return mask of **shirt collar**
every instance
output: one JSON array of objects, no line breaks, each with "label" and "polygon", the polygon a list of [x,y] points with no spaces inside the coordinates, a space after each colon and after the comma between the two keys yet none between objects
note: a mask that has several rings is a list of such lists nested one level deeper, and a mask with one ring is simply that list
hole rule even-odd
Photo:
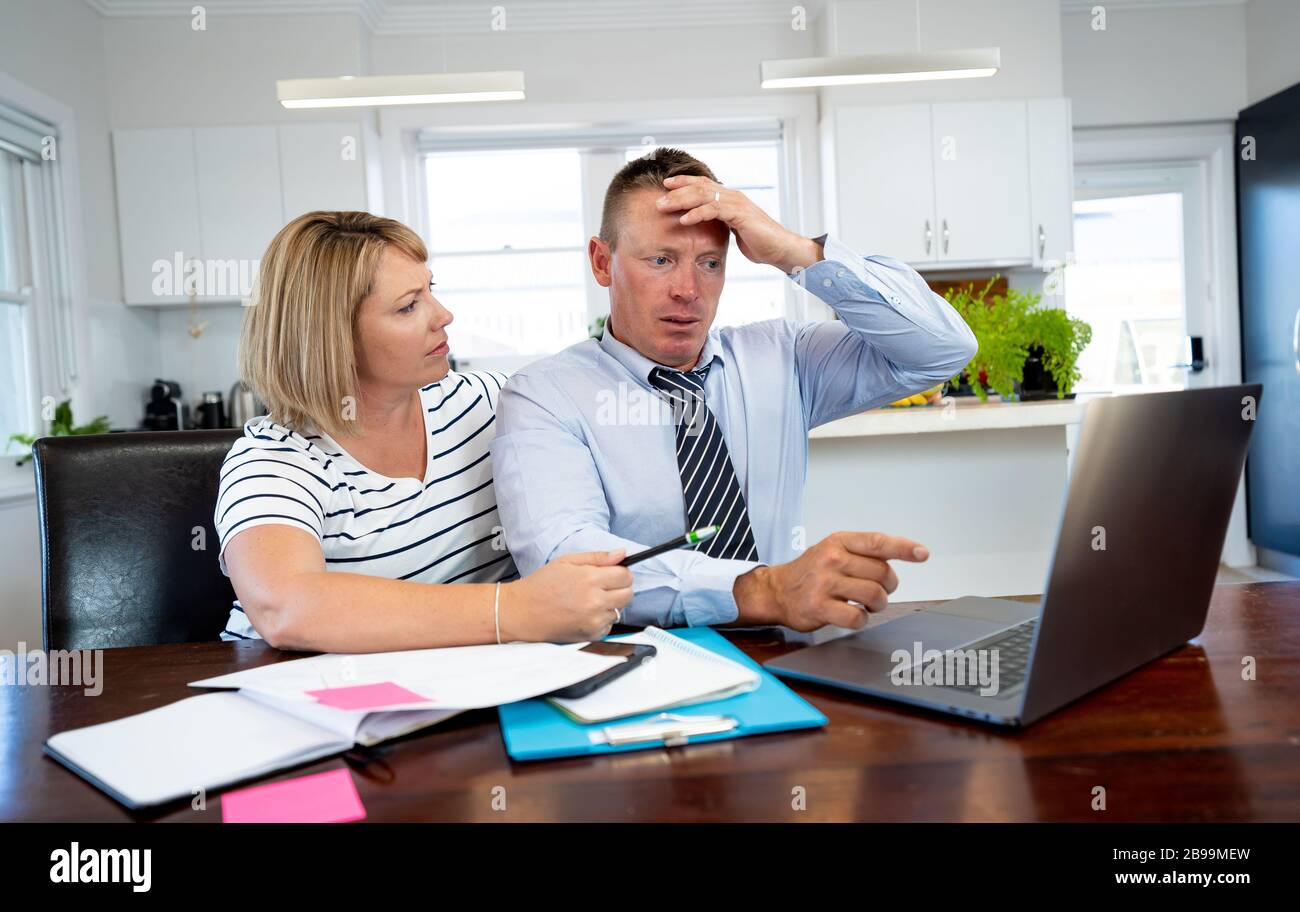
[{"label": "shirt collar", "polygon": [[[607,318],[603,332],[598,342],[601,348],[618,362],[641,382],[648,384],[651,372],[657,368],[666,366],[658,364],[616,338],[610,330],[610,322]],[[699,361],[693,369],[698,369],[706,365],[711,365],[715,359],[724,364],[718,328],[711,328],[704,343]]]}]

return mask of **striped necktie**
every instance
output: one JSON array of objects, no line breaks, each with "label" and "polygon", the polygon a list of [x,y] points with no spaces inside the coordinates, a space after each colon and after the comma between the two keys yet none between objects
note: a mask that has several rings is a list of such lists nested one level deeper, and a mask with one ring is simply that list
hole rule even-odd
[{"label": "striped necktie", "polygon": [[676,419],[676,454],[683,491],[688,530],[711,525],[719,526],[718,534],[695,549],[709,556],[730,559],[757,560],[758,556],[744,497],[737,480],[728,449],[715,416],[705,402],[704,383],[708,370],[707,366],[688,373],[656,367],[650,374],[649,382],[664,393],[673,406]]}]

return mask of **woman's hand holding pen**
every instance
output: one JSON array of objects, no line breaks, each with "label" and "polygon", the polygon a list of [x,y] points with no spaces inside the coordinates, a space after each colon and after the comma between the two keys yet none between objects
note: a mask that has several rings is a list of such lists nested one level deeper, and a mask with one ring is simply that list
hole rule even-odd
[{"label": "woman's hand holding pen", "polygon": [[499,613],[502,641],[561,642],[586,642],[600,639],[607,635],[633,597],[631,571],[619,565],[624,556],[624,550],[568,554],[557,558],[526,577],[502,586]]}]

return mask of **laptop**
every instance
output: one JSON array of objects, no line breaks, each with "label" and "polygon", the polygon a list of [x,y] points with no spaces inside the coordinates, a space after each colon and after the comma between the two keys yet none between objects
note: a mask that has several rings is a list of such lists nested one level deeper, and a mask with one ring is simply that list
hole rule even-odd
[{"label": "laptop", "polygon": [[778,675],[1007,726],[1028,724],[1187,642],[1202,631],[1262,389],[1260,383],[1235,386],[1099,398],[1088,403],[1043,597],[1033,604],[997,598],[963,597],[768,661],[764,666]]}]

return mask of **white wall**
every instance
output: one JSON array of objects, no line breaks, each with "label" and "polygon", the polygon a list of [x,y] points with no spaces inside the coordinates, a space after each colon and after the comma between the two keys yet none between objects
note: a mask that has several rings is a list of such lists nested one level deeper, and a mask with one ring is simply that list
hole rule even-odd
[{"label": "white wall", "polygon": [[189,16],[103,19],[104,54],[108,84],[109,118],[112,128],[229,125],[357,119],[357,112],[344,110],[289,111],[276,101],[276,79],[353,75],[363,73],[364,27],[357,16],[348,14],[286,16],[225,16],[210,12],[203,31],[192,30]]},{"label": "white wall", "polygon": [[1247,68],[1247,101],[1251,104],[1300,82],[1300,55],[1297,51],[1297,44],[1300,40],[1300,3],[1295,0],[1251,0],[1246,8]]},{"label": "white wall", "polygon": [[[924,51],[996,46],[1002,50],[1002,70],[988,78],[828,88],[820,91],[823,104],[916,103],[1058,96],[1063,94],[1061,19],[1057,0],[925,0],[920,5],[920,48]],[[820,29],[821,54],[909,53],[917,50],[917,6],[914,0],[829,0]]]},{"label": "white wall", "polygon": [[81,0],[0,0],[0,66],[6,74],[72,108],[75,112],[82,202],[85,262],[73,267],[84,269],[88,296],[85,305],[86,324],[80,329],[87,356],[79,367],[87,381],[81,391],[88,417],[107,413],[115,426],[129,426],[140,418],[143,389],[158,365],[156,315],[123,306],[122,301],[114,187],[109,131],[107,81],[101,18]]},{"label": "white wall", "polygon": [[[526,74],[527,101],[520,104],[598,100],[716,97],[759,94],[759,61],[765,58],[811,56],[814,51],[814,24],[802,32],[783,25],[744,25],[720,27],[665,28],[615,32],[595,31],[528,33],[503,32],[446,39],[446,70],[523,69]],[[436,34],[408,36],[375,36],[370,40],[371,68],[375,74],[443,71],[443,43]],[[513,103],[494,105],[494,109],[507,112]],[[610,106],[610,119],[618,120],[618,107]],[[430,109],[431,120],[437,118],[438,110]]]},{"label": "white wall", "polygon": [[30,648],[38,648],[42,642],[40,615],[40,589],[39,576],[40,560],[35,501],[0,503],[0,649],[14,649],[17,643],[24,642]]},{"label": "white wall", "polygon": [[[352,109],[287,111],[276,100],[275,83],[277,79],[364,74],[368,50],[366,29],[357,16],[349,14],[289,16],[225,16],[209,12],[204,30],[193,30],[189,16],[104,19],[103,33],[108,85],[109,124],[114,129],[291,123],[330,120],[354,121],[369,116]],[[206,390],[227,393],[237,377],[236,356],[243,310],[235,305],[201,306],[193,317],[187,308],[165,309],[149,314],[156,322],[155,375],[178,381],[192,406]],[[208,324],[196,339],[189,333],[190,324]],[[135,422],[142,413],[143,398],[137,397]],[[154,379],[152,374],[141,379],[146,385]]]},{"label": "white wall", "polygon": [[[74,399],[78,419],[106,413],[116,426],[127,425],[139,419],[142,376],[151,378],[158,366],[157,323],[155,314],[126,308],[122,301],[101,18],[81,0],[0,0],[0,67],[7,76],[71,108],[75,114],[84,260],[71,266],[83,274],[87,300],[78,303],[85,320],[79,328],[82,383]],[[0,649],[22,640],[33,646],[40,643],[37,527],[33,500],[0,506]]]},{"label": "white wall", "polygon": [[1133,9],[1114,4],[1108,5],[1104,31],[1095,29],[1090,13],[1065,13],[1060,18],[1065,94],[1073,99],[1074,127],[1169,123],[1234,118],[1247,101],[1247,6],[1240,4]]}]

